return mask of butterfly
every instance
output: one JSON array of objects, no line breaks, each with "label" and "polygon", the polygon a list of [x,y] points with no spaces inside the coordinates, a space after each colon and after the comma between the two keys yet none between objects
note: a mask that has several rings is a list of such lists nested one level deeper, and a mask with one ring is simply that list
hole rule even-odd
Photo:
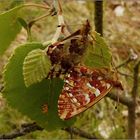
[{"label": "butterfly", "polygon": [[[118,79],[115,79],[115,74],[114,72],[107,69],[96,69],[88,68],[84,66],[80,66],[78,67],[74,67],[65,79],[65,83],[62,92],[59,97],[58,102],[58,113],[61,119],[65,120],[69,119],[78,114],[86,110],[95,104],[100,100],[114,87],[118,88],[123,89],[121,83],[116,80]],[[112,76],[108,75],[111,74]]]},{"label": "butterfly", "polygon": [[[112,88],[112,87],[116,87],[122,89],[121,83],[117,80],[116,72],[112,71],[108,68],[99,68],[101,69],[94,68],[90,68],[86,66],[82,65],[81,61],[86,49],[91,42],[90,31],[91,33],[91,27],[88,21],[87,20],[85,25],[80,29],[75,32],[69,36],[57,42],[56,42],[48,47],[47,54],[51,60],[52,66],[50,73],[48,74],[48,78],[52,78],[56,77],[63,78],[64,82],[64,85],[62,91],[59,96],[58,101],[58,114],[61,119],[65,120],[69,119],[78,114],[86,110],[90,107],[92,106],[104,97]],[[43,107],[43,112],[48,111],[48,109],[47,105]]]},{"label": "butterfly", "polygon": [[91,27],[88,20],[86,22],[81,29],[79,29],[67,37],[64,38],[53,44],[49,46],[48,47],[47,54],[49,57],[51,61],[52,65],[50,73],[48,75],[49,78],[58,77],[62,74],[66,74],[67,72],[71,70],[71,68],[81,63],[81,59],[83,56],[85,52],[87,44],[90,42],[89,37],[89,32],[91,31]]}]

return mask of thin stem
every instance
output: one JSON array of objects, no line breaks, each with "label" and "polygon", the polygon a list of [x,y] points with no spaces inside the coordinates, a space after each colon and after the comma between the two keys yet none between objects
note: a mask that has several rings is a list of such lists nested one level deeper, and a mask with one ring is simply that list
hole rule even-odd
[{"label": "thin stem", "polygon": [[126,65],[132,61],[133,61],[133,58],[132,60],[129,56],[125,61],[120,64],[121,65],[116,66],[116,70],[117,69]]},{"label": "thin stem", "polygon": [[133,78],[133,76],[129,74],[124,73],[118,70],[117,69],[118,74],[122,75],[123,76]]},{"label": "thin stem", "polygon": [[49,14],[45,14],[33,20],[33,22],[36,22],[50,15],[50,12]]},{"label": "thin stem", "polygon": [[25,4],[22,6],[28,7],[33,6],[34,7],[46,9],[50,9],[50,6],[47,5],[43,6],[45,5],[31,3],[32,4]]},{"label": "thin stem", "polygon": [[45,14],[41,16],[34,19],[28,23],[28,31],[27,29],[28,36],[28,40],[32,40],[31,35],[31,28],[34,24],[36,22],[50,15],[54,16],[55,14],[55,9],[52,7],[51,7],[48,14]]},{"label": "thin stem", "polygon": [[29,28],[31,28],[34,23],[50,15],[52,13],[47,13],[49,14],[45,14],[41,16],[36,18],[29,22]]},{"label": "thin stem", "polygon": [[32,41],[31,28],[28,27],[27,30],[27,34],[28,36],[27,41],[31,42]]},{"label": "thin stem", "polygon": [[126,65],[132,61],[134,61],[138,59],[138,55],[135,53],[133,49],[130,49],[130,54],[126,60],[123,61],[125,62],[123,62],[114,68],[118,69]]},{"label": "thin stem", "polygon": [[[57,42],[57,41],[59,38],[61,34],[65,34],[63,35],[68,36],[70,35],[70,32],[69,32],[64,20],[64,18],[62,14],[63,14],[62,9],[61,3],[60,0],[58,0],[58,15],[57,13],[58,17],[58,25],[60,26],[58,26],[54,35],[51,42],[52,44],[56,42]],[[43,43],[44,46],[48,45],[48,41],[47,41]]]},{"label": "thin stem", "polygon": [[[28,35],[28,40],[32,41],[30,40],[32,40],[31,33],[31,28],[34,23],[46,17],[51,14],[52,10],[51,10],[49,14],[46,14],[35,19],[34,19],[28,23],[28,27],[27,31]],[[45,6],[40,4],[37,4],[31,3],[29,4],[24,4],[23,7],[31,7],[31,6],[39,8],[47,9],[48,10],[52,8],[48,5],[46,3]]]},{"label": "thin stem", "polygon": [[28,41],[32,41],[31,31],[31,27],[35,24],[34,23],[50,15],[52,13],[47,13],[49,14],[46,14],[34,19],[28,23],[27,34],[28,32]]}]

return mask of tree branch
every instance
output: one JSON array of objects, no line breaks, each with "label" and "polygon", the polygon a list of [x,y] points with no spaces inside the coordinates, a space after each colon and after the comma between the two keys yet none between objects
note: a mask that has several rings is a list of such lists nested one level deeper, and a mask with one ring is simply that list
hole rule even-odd
[{"label": "tree branch", "polygon": [[128,57],[126,60],[117,66],[116,67],[117,70],[119,68],[126,65],[132,61],[134,60],[130,58],[132,57]]},{"label": "tree branch", "polygon": [[123,96],[119,94],[113,93],[108,93],[107,96],[108,97],[113,100],[117,102],[118,102],[118,98],[119,98],[119,102],[124,105],[129,107],[130,106],[134,105],[133,104],[133,100],[131,98]]},{"label": "tree branch", "polygon": [[68,133],[72,133],[81,137],[89,139],[99,139],[94,135],[96,134],[90,134],[78,128],[74,127],[70,127],[63,129],[64,130],[68,132]]},{"label": "tree branch", "polygon": [[33,132],[37,130],[44,130],[42,128],[37,125],[35,124],[37,123],[29,123],[31,124],[26,124],[21,126],[21,129],[18,129],[10,133],[1,135],[0,138],[1,139],[12,139],[16,138],[20,136],[23,136],[31,132]]},{"label": "tree branch", "polygon": [[103,35],[103,0],[99,0],[101,1],[95,1],[95,11],[94,15],[95,29],[97,32],[101,34],[102,37]]},{"label": "tree branch", "polygon": [[136,124],[136,98],[138,94],[138,81],[139,71],[140,59],[135,66],[134,69],[134,71],[133,78],[134,76],[133,80],[134,78],[133,83],[133,87],[131,92],[133,103],[133,105],[128,107],[128,138],[135,139],[135,134],[136,126],[135,128]]},{"label": "tree branch", "polygon": [[140,59],[136,64],[134,68],[134,75],[133,76],[134,78],[132,92],[131,91],[132,95],[133,100],[136,100],[136,97],[138,93],[138,81],[139,71]]},{"label": "tree branch", "polygon": [[[27,134],[35,131],[40,130],[40,131],[44,129],[42,128],[35,123],[27,123],[29,124],[25,124],[21,125],[21,128],[14,131],[10,133],[6,134],[0,135],[0,139],[14,139],[18,137],[23,136]],[[74,127],[70,127],[62,129],[71,134],[74,134],[84,138],[91,139],[96,139],[98,138],[94,135],[88,133],[78,128]]]}]

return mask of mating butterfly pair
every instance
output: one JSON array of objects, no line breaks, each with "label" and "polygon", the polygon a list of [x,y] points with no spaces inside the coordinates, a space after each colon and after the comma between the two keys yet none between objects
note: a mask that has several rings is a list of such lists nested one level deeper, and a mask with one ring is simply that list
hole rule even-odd
[{"label": "mating butterfly pair", "polygon": [[[48,48],[47,55],[49,56],[52,63],[52,68],[49,74],[48,73],[48,78],[59,77],[63,74],[64,74],[64,84],[62,92],[60,94],[58,101],[58,114],[60,118],[64,120],[69,119],[78,114],[84,111],[95,104],[96,103],[101,99],[110,91],[112,87],[117,87],[122,89],[121,85],[117,80],[115,73],[108,69],[102,68],[104,69],[97,69],[89,68],[85,66],[81,66],[81,61],[80,63],[81,58],[84,54],[84,52],[86,48],[90,42],[89,36],[90,30],[90,25],[88,21],[85,24],[82,29],[78,30],[74,33],[61,41],[49,46]],[[47,106],[44,106],[43,111],[47,112],[48,109]],[[69,38],[71,39],[68,43],[66,42],[62,42]]]}]

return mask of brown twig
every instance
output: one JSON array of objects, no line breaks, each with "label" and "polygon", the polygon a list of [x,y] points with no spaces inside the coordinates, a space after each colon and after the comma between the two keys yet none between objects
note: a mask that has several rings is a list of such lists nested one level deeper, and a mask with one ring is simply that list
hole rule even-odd
[{"label": "brown twig", "polygon": [[95,11],[94,15],[95,29],[97,32],[101,34],[102,37],[103,35],[103,0],[99,1],[95,1]]},{"label": "brown twig", "polygon": [[49,15],[53,16],[56,15],[56,11],[54,7],[52,7],[49,9],[49,13],[47,14],[45,14],[41,16],[34,19],[28,23],[28,26],[31,28],[34,23],[45,18],[46,17],[51,16]]},{"label": "brown twig", "polygon": [[31,124],[26,124],[21,126],[21,129],[18,129],[10,133],[1,135],[0,138],[1,139],[12,139],[16,138],[20,136],[23,136],[31,132],[33,132],[37,130],[44,130],[42,128],[37,125],[35,124],[37,123],[29,123]]},{"label": "brown twig", "polygon": [[[29,124],[25,124],[21,125],[21,128],[14,131],[10,133],[6,134],[0,135],[0,139],[14,139],[18,137],[23,136],[30,133],[38,130],[41,131],[44,129],[42,128],[35,123],[27,123]],[[83,137],[89,139],[96,139],[98,138],[94,135],[92,135],[78,128],[74,127],[69,127],[61,130],[64,130],[69,133],[72,134],[79,135],[77,136]]]},{"label": "brown twig", "polygon": [[68,132],[69,133],[70,132],[81,137],[89,139],[98,139],[95,134],[90,134],[78,128],[74,127],[69,127],[64,129],[62,129]]},{"label": "brown twig", "polygon": [[133,61],[134,60],[130,58],[132,57],[128,57],[126,60],[117,66],[116,65],[116,69],[120,69],[119,68],[124,66]]},{"label": "brown twig", "polygon": [[24,4],[23,7],[32,7],[30,6],[34,7],[46,9],[50,9],[51,8],[47,5],[45,5],[45,6],[41,4],[30,3],[28,4]]},{"label": "brown twig", "polygon": [[130,49],[130,54],[126,60],[117,66],[116,65],[116,69],[118,69],[124,66],[133,61],[136,61],[138,57],[138,56],[134,51],[133,49]]},{"label": "brown twig", "polygon": [[124,95],[120,95],[115,93],[108,93],[107,96],[108,97],[113,100],[117,102],[118,102],[118,98],[119,98],[119,102],[124,105],[129,107],[129,106],[133,105],[133,100],[131,98],[123,96]]},{"label": "brown twig", "polygon": [[135,139],[135,133],[136,127],[135,129],[136,121],[136,98],[138,94],[138,81],[139,71],[140,59],[135,66],[134,68],[133,81],[133,87],[131,93],[133,102],[132,106],[129,106],[128,109],[128,138]]}]

